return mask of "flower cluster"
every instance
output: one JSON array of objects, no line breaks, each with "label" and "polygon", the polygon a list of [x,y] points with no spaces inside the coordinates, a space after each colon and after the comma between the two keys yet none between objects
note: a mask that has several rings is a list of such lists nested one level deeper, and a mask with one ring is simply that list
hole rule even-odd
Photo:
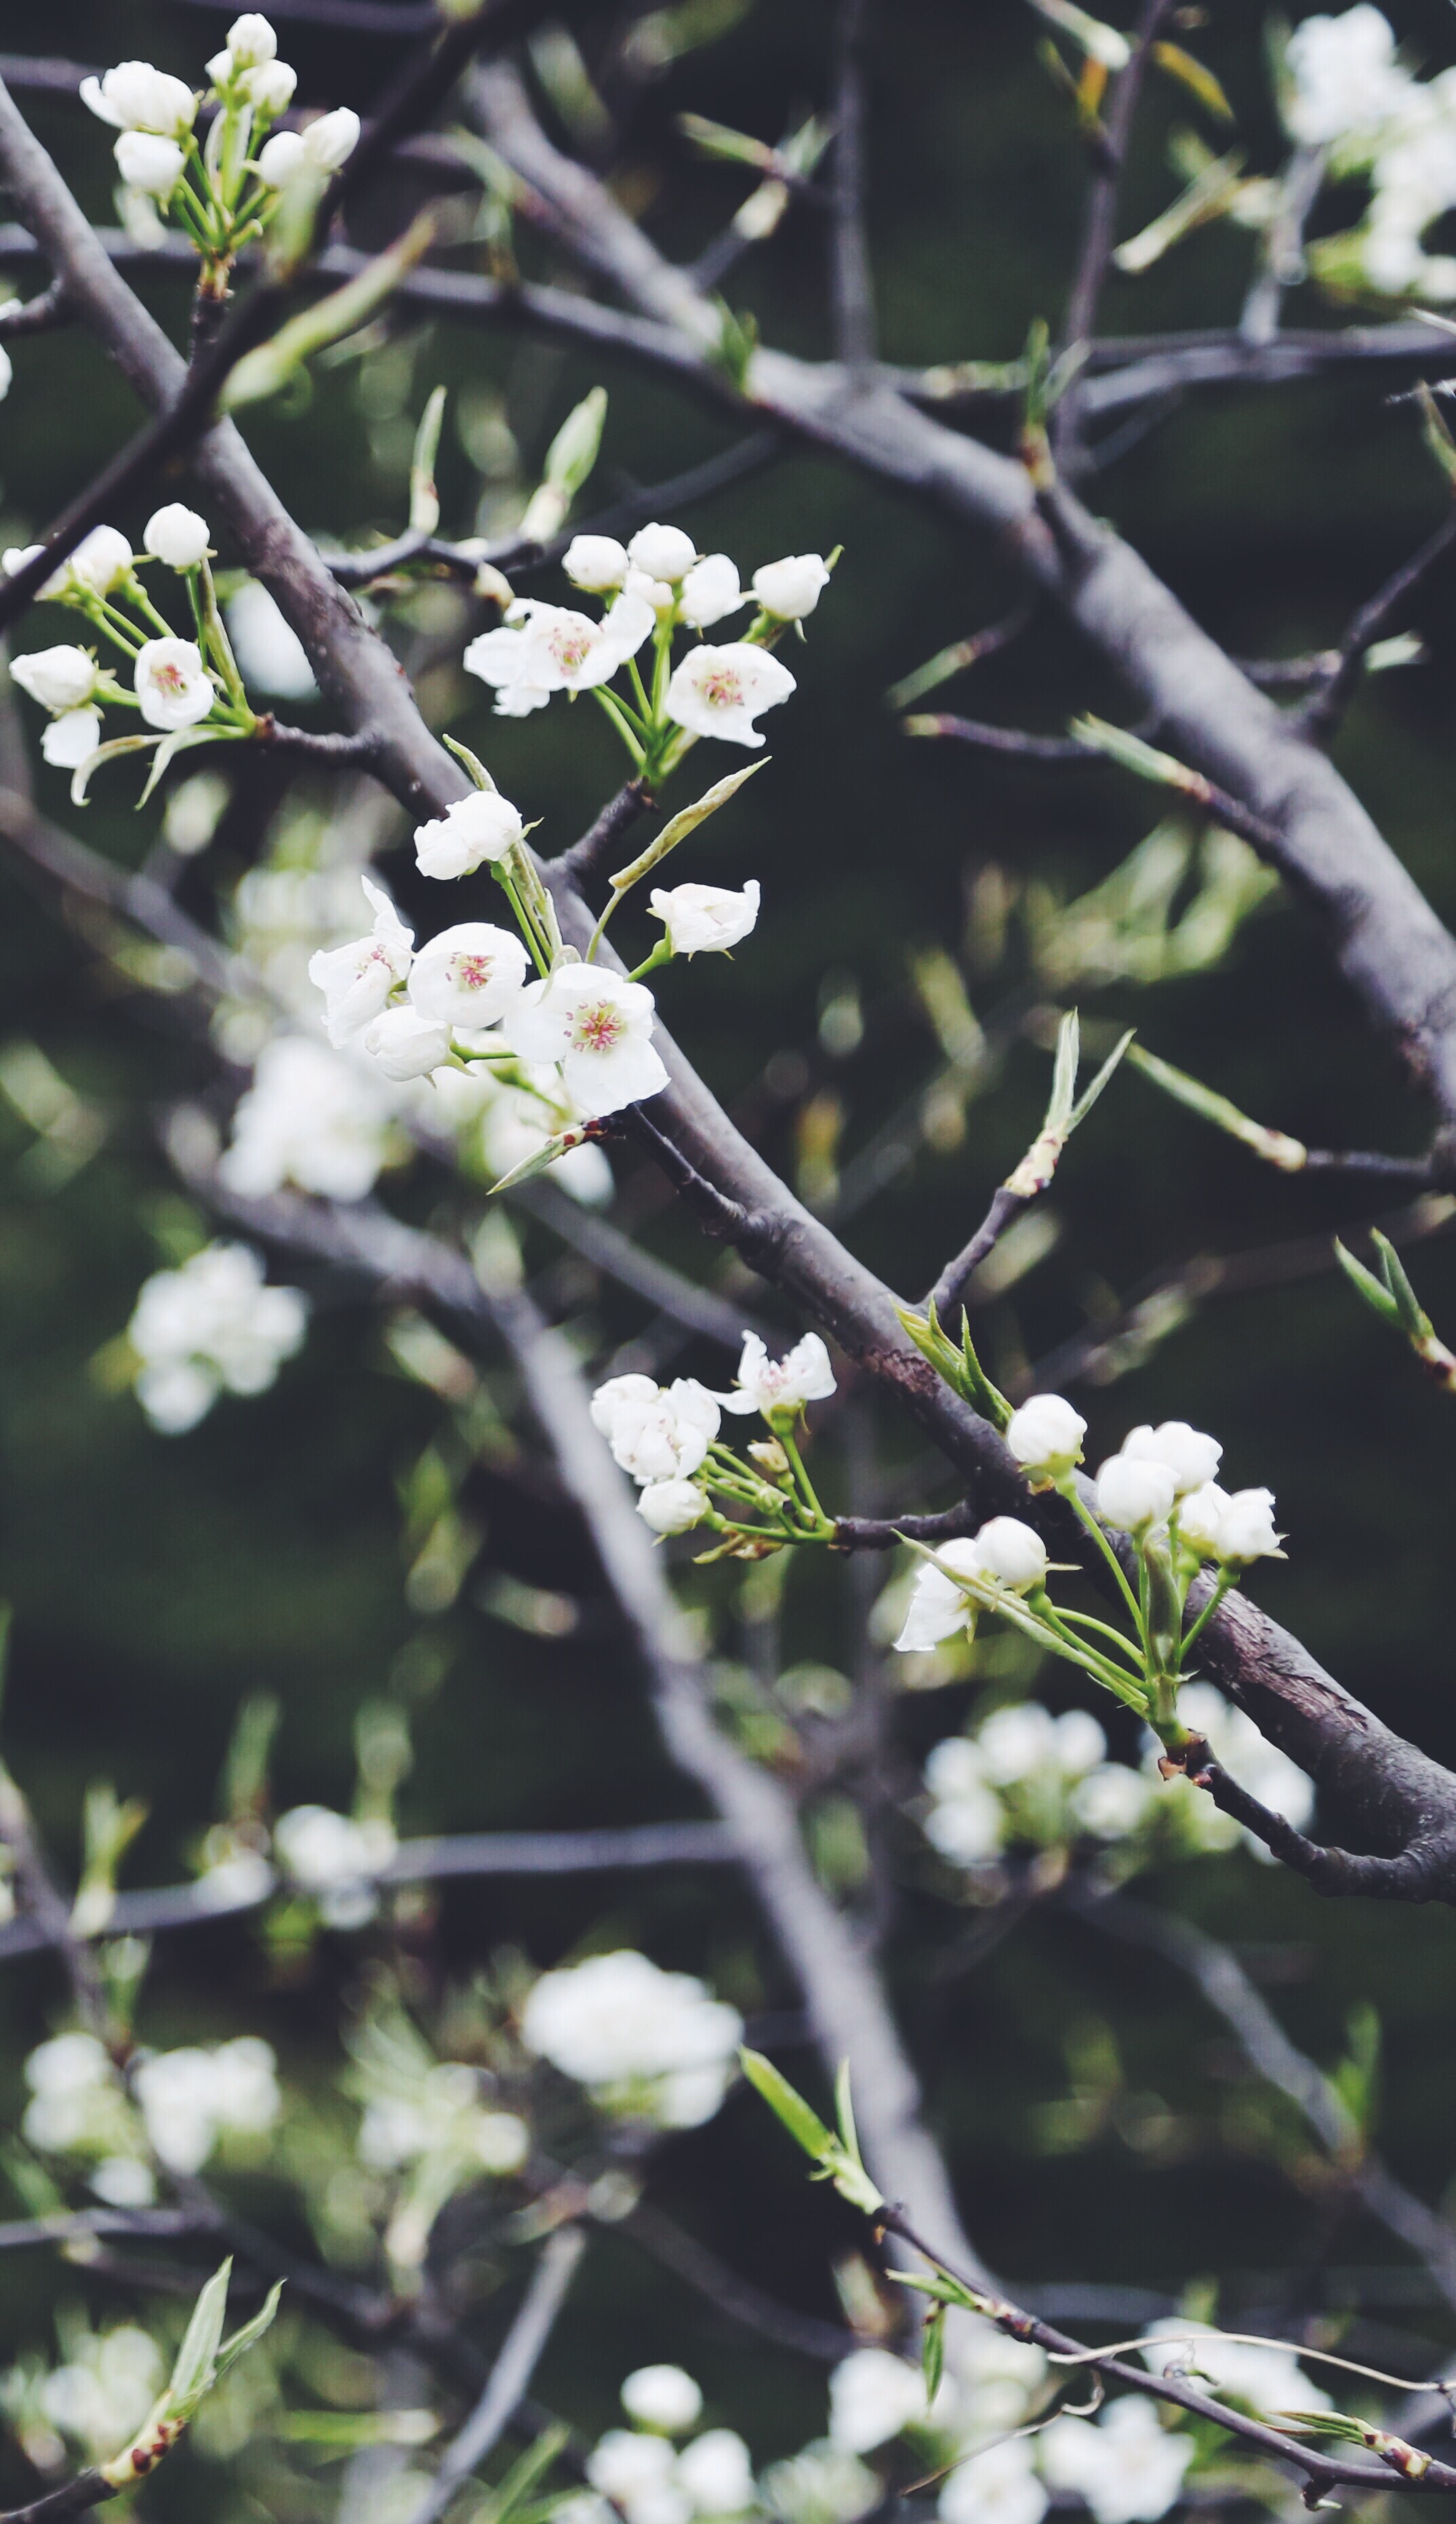
[{"label": "flower cluster", "polygon": [[280,1365],[302,1347],[307,1326],[307,1301],[298,1289],[266,1286],[263,1258],[246,1245],[215,1241],[176,1268],[156,1273],[143,1284],[126,1335],[138,1364],[135,1379],[136,1397],[156,1430],[173,1435],[195,1427],[223,1390],[248,1396],[262,1392],[274,1382]]},{"label": "flower cluster", "polygon": [[[232,23],[226,45],[207,63],[208,87],[202,91],[145,62],[126,61],[81,82],[80,98],[101,121],[118,132],[114,154],[124,194],[174,218],[193,238],[220,295],[220,275],[240,248],[263,233],[278,211],[284,188],[312,180],[316,189],[349,158],[360,136],[360,118],[347,108],[322,115],[301,128],[267,133],[291,105],[298,74],[277,57],[277,37],[267,19],[250,11]],[[200,146],[195,126],[204,109],[212,109],[205,140]]]},{"label": "flower cluster", "polygon": [[[10,660],[11,678],[49,713],[41,744],[45,760],[73,771],[73,798],[82,802],[90,774],[101,760],[157,748],[146,796],[167,763],[185,746],[245,738],[257,725],[218,607],[210,565],[210,528],[199,513],[173,502],[152,513],[138,555],[119,529],[103,524],[91,530],[40,588],[40,596],[80,613],[90,633],[117,653],[121,665],[102,661],[94,645],[62,644]],[[142,575],[152,562],[177,575],[185,588],[194,637],[180,636],[155,603]],[[104,740],[102,712],[107,706],[135,711],[152,733]],[[44,548],[6,549],[0,566],[11,577]]]},{"label": "flower cluster", "polygon": [[1456,73],[1448,70],[1423,81],[1398,58],[1393,30],[1380,8],[1359,0],[1338,16],[1319,14],[1303,20],[1287,40],[1283,113],[1290,137],[1305,148],[1328,151],[1335,174],[1364,173],[1372,184],[1369,208],[1359,226],[1342,237],[1322,239],[1312,252],[1315,269],[1334,281],[1348,273],[1371,288],[1395,296],[1456,297],[1456,257],[1427,253],[1425,235],[1456,203]]},{"label": "flower cluster", "polygon": [[142,2156],[142,2139],[169,2171],[190,2174],[201,2170],[223,2136],[262,2137],[272,2127],[282,2107],[271,2046],[255,2036],[242,2036],[208,2049],[196,2045],[143,2056],[129,2083],[140,2124],[101,2041],[87,2033],[71,2031],[41,2045],[26,2060],[24,2073],[30,2095],[22,2125],[27,2144],[45,2154],[85,2156],[96,2160],[91,2187],[115,2205],[143,2206],[152,2196],[151,2175]]},{"label": "flower cluster", "polygon": [[273,1851],[283,1872],[297,1890],[315,1900],[325,1925],[345,1929],[363,1926],[373,1917],[378,1905],[372,1881],[396,1852],[396,1834],[388,1821],[378,1817],[356,1820],[325,1807],[310,1804],[291,1809],[277,1819],[272,1835]]},{"label": "flower cluster", "polygon": [[[563,571],[580,592],[605,600],[601,616],[529,599],[512,603],[501,626],[474,639],[464,652],[464,666],[495,689],[498,713],[516,717],[544,707],[555,694],[592,692],[611,719],[640,775],[655,780],[670,769],[696,738],[714,737],[754,750],[764,744],[755,719],[795,691],[795,678],[771,652],[785,630],[813,612],[833,565],[815,554],[790,558],[761,567],[746,591],[729,556],[701,556],[682,528],[655,523],[644,526],[626,546],[602,535],[577,535],[564,555]],[[752,605],[756,608],[743,637],[718,646],[699,641],[673,663],[673,638],[680,631],[701,635]],[[652,642],[651,665],[644,673],[638,655]],[[625,674],[627,692],[612,688]]]},{"label": "flower cluster", "polygon": [[526,2048],[586,2088],[595,2104],[606,2112],[665,2128],[694,2127],[716,2112],[726,2091],[744,2025],[736,2010],[712,1997],[702,1981],[685,1973],[665,1972],[637,1951],[621,1950],[545,1973],[532,1987],[521,2014],[520,2034]]},{"label": "flower cluster", "polygon": [[[985,1384],[995,1406],[1005,1413],[1004,1442],[1034,1492],[1057,1490],[1090,1533],[1119,1593],[1133,1634],[1119,1633],[1100,1619],[1053,1604],[1047,1589],[1049,1564],[1042,1535],[1019,1518],[992,1519],[975,1536],[925,1551],[897,1647],[920,1654],[958,1633],[973,1635],[981,1612],[996,1612],[1045,1652],[1073,1663],[1150,1723],[1175,1763],[1193,1739],[1177,1710],[1190,1651],[1227,1591],[1256,1559],[1283,1556],[1268,1489],[1224,1490],[1215,1480],[1223,1454],[1219,1441],[1179,1421],[1135,1428],[1099,1470],[1090,1507],[1077,1478],[1087,1423],[1060,1395],[1040,1395],[1013,1412]],[[1125,1536],[1137,1573],[1134,1584],[1110,1537]],[[1189,1618],[1190,1590],[1212,1571],[1200,1608]]]},{"label": "flower cluster", "polygon": [[65,2327],[63,2360],[52,2368],[32,2362],[20,2363],[0,2378],[0,2408],[28,2459],[43,2473],[60,2471],[73,2446],[88,2462],[104,2461],[130,2439],[151,2410],[166,2376],[161,2352],[149,2335],[135,2324],[123,2323],[100,2332],[70,2319]]},{"label": "flower cluster", "polygon": [[[619,1466],[640,1485],[639,1512],[657,1534],[679,1533],[704,1524],[724,1537],[723,1549],[735,1557],[757,1557],[786,1543],[830,1539],[834,1533],[810,1483],[794,1432],[810,1402],[830,1396],[837,1388],[825,1344],[817,1335],[805,1335],[782,1360],[772,1360],[760,1335],[746,1332],[737,1383],[729,1392],[714,1394],[690,1378],[663,1388],[644,1375],[628,1374],[608,1380],[593,1396],[591,1417]],[[748,1461],[717,1441],[723,1411],[738,1416],[761,1414],[772,1435],[748,1449]],[[713,1506],[714,1491],[728,1510]]]},{"label": "flower cluster", "polygon": [[[635,2370],[621,2385],[621,2402],[633,2427],[609,2429],[598,2442],[587,2461],[587,2477],[597,2497],[572,2502],[568,2510],[577,2524],[607,2524],[613,2513],[626,2517],[626,2524],[694,2524],[694,2518],[738,2516],[760,2504],[748,2447],[736,2432],[718,2426],[692,2435],[703,2415],[703,2394],[696,2381],[679,2366],[657,2365]],[[672,2439],[686,2437],[690,2442],[674,2446]]]}]

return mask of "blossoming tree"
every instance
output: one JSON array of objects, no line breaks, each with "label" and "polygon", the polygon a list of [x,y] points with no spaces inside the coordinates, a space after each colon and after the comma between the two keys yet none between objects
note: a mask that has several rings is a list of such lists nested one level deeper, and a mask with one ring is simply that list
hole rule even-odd
[{"label": "blossoming tree", "polygon": [[[302,89],[270,21],[250,11],[184,75],[130,59],[72,80],[76,182],[107,126],[119,223],[95,228],[23,112],[26,65],[0,98],[5,260],[49,278],[0,309],[0,386],[22,403],[39,336],[76,324],[116,362],[151,418],[2,560],[11,716],[0,836],[103,958],[205,1050],[161,1121],[172,1238],[102,1370],[169,1444],[291,1374],[322,1307],[364,1294],[440,1429],[405,1503],[414,1605],[452,1606],[484,1546],[466,1492],[489,1461],[572,1510],[698,1820],[402,1837],[409,1695],[360,1708],[355,1810],[274,1797],[269,1704],[248,1700],[185,1885],[123,1878],[144,1809],[93,1788],[73,1889],[42,1843],[22,1778],[0,1768],[0,1957],[44,1952],[68,2002],[24,2054],[4,2249],[72,2252],[123,2293],[123,2319],[73,2309],[21,2344],[0,2398],[27,2485],[8,2523],[84,2512],[170,2461],[193,2420],[210,2507],[309,2517],[336,2503],[317,2462],[349,2456],[343,2513],[430,2524],[459,2502],[497,2524],[671,2524],[742,2516],[848,2524],[896,2504],[950,2524],[1038,2524],[1054,2501],[1127,2524],[1196,2506],[1456,2490],[1443,2365],[1349,2307],[1347,2326],[1212,2320],[1214,2303],[1083,2292],[1090,2344],[991,2273],[961,2216],[874,1951],[897,1883],[994,1941],[1042,1905],[1181,1967],[1303,2131],[1301,2168],[1385,2226],[1456,2307],[1456,2232],[1374,2153],[1369,2030],[1335,2076],[1298,2052],[1233,1952],[1126,1886],[1215,1862],[1357,1901],[1456,1902],[1456,1776],[1348,1694],[1256,1600],[1301,1517],[1231,1444],[1176,1417],[1087,1439],[1116,1335],[1074,1344],[1054,1377],[979,1328],[986,1295],[1030,1268],[1073,1132],[1117,1129],[1135,1079],[1274,1170],[1340,1184],[1355,1242],[1398,1193],[1413,1232],[1450,1214],[1456,1077],[1456,945],[1328,756],[1360,679],[1412,659],[1407,614],[1454,540],[1449,520],[1314,658],[1239,665],[1082,498],[1106,413],[1146,417],[1168,392],[1345,364],[1439,381],[1456,269],[1436,231],[1456,204],[1456,68],[1421,70],[1369,0],[1275,33],[1276,159],[1253,168],[1185,10],[1146,0],[1127,33],[1064,0],[1030,0],[1091,193],[1070,301],[1054,335],[1033,307],[1021,354],[909,372],[878,356],[865,208],[870,10],[841,0],[822,112],[775,143],[694,113],[682,137],[747,184],[726,235],[689,266],[635,224],[605,170],[633,80],[697,43],[691,8],[632,14],[628,33],[516,0],[455,0],[381,23],[378,0],[311,0],[297,21],[389,36],[394,69],[370,115]],[[883,1279],[851,1250],[833,1099],[801,1100],[796,1184],[697,1075],[658,1013],[667,991],[692,1042],[709,958],[773,952],[775,866],[723,885],[685,871],[752,837],[837,609],[869,602],[851,552],[701,551],[695,508],[799,445],[823,452],[1009,548],[1026,592],[1011,620],[906,670],[894,696],[904,737],[1127,775],[1166,811],[1122,869],[1043,919],[1036,992],[1010,991],[1003,1027],[1049,1054],[1043,1120],[923,1294],[908,1242]],[[316,377],[377,357],[418,307],[466,324],[523,326],[752,420],[728,455],[663,485],[598,493],[607,395],[594,384],[459,541],[441,534],[442,383],[409,412],[409,512],[395,533],[314,540],[282,506],[233,415],[309,416]],[[1214,967],[1282,877],[1372,1026],[1399,1047],[1433,1115],[1424,1154],[1314,1150],[1091,1011],[1098,1065],[1085,1078],[1079,993]],[[747,2330],[830,2370],[822,2426],[779,2458],[683,2364],[609,2346],[620,2417],[532,2387],[583,2257],[620,2228]],[[494,1941],[457,1971],[428,1949],[424,1890],[447,1878],[737,1869],[799,2018],[656,1958],[611,1925],[554,1957]],[[728,2116],[785,2184],[791,2138],[836,2195],[837,2319],[779,2301],[749,2230],[717,2259],[652,2196],[674,2147]],[[149,1942],[236,1921],[279,1974],[330,1951],[321,2097],[249,2019],[249,1970],[179,2042],[158,2031]],[[1026,631],[1035,604],[1059,611],[1130,700],[1041,737],[914,705]],[[1119,344],[1096,327],[1109,269],[1136,277],[1216,220],[1244,238],[1253,268],[1238,329]],[[826,218],[834,356],[779,351],[719,293],[740,257],[792,221]],[[922,957],[920,996],[945,1057],[894,1164],[958,1139],[995,1065],[955,955]],[[1456,1363],[1379,1226],[1369,1260],[1339,1244],[1352,1322],[1364,1303],[1449,1394]],[[1202,119],[1175,137],[1175,197],[1120,242],[1120,179],[1151,80]],[[536,814],[550,762],[603,739],[622,777],[568,848]],[[551,1298],[549,1253],[601,1274],[651,1318],[616,1346]],[[779,1614],[833,1605],[857,1629],[855,1675],[776,1653]],[[0,1084],[40,1132],[86,1150],[64,1081],[12,1058]],[[125,790],[149,841],[139,875],[85,839],[85,816]],[[1456,483],[1456,447],[1432,393],[1412,415],[1412,458]],[[185,355],[131,285],[182,272],[192,286]],[[607,296],[525,276],[533,228]],[[656,1249],[655,1202],[697,1238],[692,1272]],[[756,1670],[724,1650],[740,1613],[770,1640]],[[1056,2127],[1113,2105],[1089,2068]],[[1321,328],[1283,327],[1295,288],[1321,299]],[[874,1401],[896,1432],[863,1477]],[[391,236],[402,179],[431,197]],[[820,1039],[863,1027],[831,994]],[[268,2174],[271,2217],[247,2214],[246,2183]],[[483,2235],[502,2305],[471,2278]],[[529,1589],[543,1635],[564,1599]]]}]

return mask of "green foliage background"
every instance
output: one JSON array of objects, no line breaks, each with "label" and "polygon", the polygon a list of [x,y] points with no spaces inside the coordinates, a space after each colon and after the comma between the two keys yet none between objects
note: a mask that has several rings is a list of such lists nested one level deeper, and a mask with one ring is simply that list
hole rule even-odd
[{"label": "green foliage background", "polygon": [[[202,1074],[203,1058],[0,858],[0,1033],[31,1039],[112,1120],[105,1148],[60,1191],[47,1190],[18,1119],[0,1119],[0,1587],[17,1608],[6,1749],[59,1853],[73,1860],[82,1786],[100,1776],[151,1803],[130,1880],[173,1880],[209,1803],[239,1699],[262,1686],[281,1696],[276,1799],[349,1803],[358,1704],[393,1692],[410,1702],[417,1759],[400,1805],[407,1831],[643,1820],[691,1810],[659,1751],[577,1530],[539,1484],[478,1471],[466,1495],[487,1543],[456,1605],[423,1624],[407,1597],[398,1489],[437,1431],[439,1405],[397,1373],[355,1291],[322,1291],[307,1352],[259,1402],[223,1402],[192,1436],[160,1439],[90,1364],[123,1326],[172,1196],[150,1115]],[[988,859],[1075,895],[1117,862],[1154,818],[1122,774],[1042,773],[902,739],[884,691],[941,645],[1003,611],[1013,583],[1002,556],[836,464],[799,451],[686,522],[743,562],[843,541],[846,553],[770,737],[774,767],[706,837],[695,874],[764,882],[763,928],[733,962],[667,975],[660,1000],[705,1073],[792,1173],[795,1102],[832,1090],[851,1152],[936,1067],[906,974],[911,950],[962,938],[968,880]],[[1341,2206],[1172,1976],[1058,1916],[1034,1917],[972,1971],[947,1960],[964,1923],[921,1888],[907,1826],[897,1837],[889,1970],[978,2245],[1018,2285],[1092,2278],[1175,2293],[1190,2276],[1222,2279],[1224,2311],[1357,2294],[1439,2342],[1447,2328],[1383,2236]],[[1258,1597],[1392,1724],[1456,1760],[1449,1641],[1453,1417],[1331,1270],[1210,1304],[1115,1387],[1079,1389],[1095,1461],[1133,1421],[1177,1413],[1220,1432],[1234,1478],[1275,1486],[1290,1559],[1258,1575]],[[1355,605],[1440,516],[1444,492],[1383,376],[1356,371],[1346,382],[1194,395],[1099,477],[1092,497],[1235,655],[1286,655],[1331,642]],[[1012,0],[916,0],[882,15],[873,39],[871,187],[884,353],[902,363],[1015,356],[1032,316],[1059,312],[1086,176],[1065,106],[1036,63],[1037,22]],[[499,386],[528,461],[599,375],[612,397],[598,487],[661,477],[725,442],[722,421],[623,364],[591,365],[509,332],[406,322],[371,422],[352,363],[320,373],[308,400],[249,422],[258,455],[309,528],[352,536],[401,519],[408,440],[378,411]],[[1351,1210],[1335,1193],[1263,1172],[1125,1075],[1076,1141],[1054,1188],[1062,1242],[987,1325],[992,1356],[1037,1360],[1081,1327],[1089,1307],[1196,1254],[1324,1236]],[[1238,1857],[1186,1867],[1155,1889],[1238,1944],[1297,2040],[1333,2064],[1353,2005],[1373,2000],[1384,2029],[1381,2144],[1428,2198],[1453,2181],[1449,1915],[1321,1903],[1283,1873]],[[1310,1142],[1416,1148],[1429,1118],[1344,992],[1301,911],[1276,898],[1212,973],[1084,1000],[1085,1024],[1135,1022],[1147,1044]],[[417,1959],[426,1985],[510,1942],[547,1963],[590,1934],[708,1974],[755,2019],[797,2006],[736,1879],[695,1875],[452,1889]],[[765,2456],[820,2424],[820,2377],[719,2323],[625,2245],[598,2250],[546,2367],[544,2397],[600,2425],[628,2362],[681,2354]],[[679,257],[709,239],[740,195],[731,173],[691,162],[672,125],[685,108],[768,135],[824,95],[831,13],[814,0],[760,5],[649,91],[633,143],[656,235]],[[1442,915],[1456,920],[1450,701],[1456,599],[1448,576],[1421,601],[1430,662],[1365,687],[1336,757]],[[789,2300],[831,2312],[824,2249],[842,2231],[744,2098],[668,2152],[662,2192],[688,2222]],[[246,1931],[217,1929],[161,1948],[143,2018],[153,2039],[261,2029],[302,2084],[331,2074],[345,1955],[330,1942],[287,1967]],[[81,329],[21,344],[0,428],[5,541],[41,526],[134,423],[127,393]],[[908,1293],[926,1284],[1036,1128],[1047,1062],[1023,1043],[954,1151],[921,1155],[850,1230],[864,1256]],[[437,699],[555,849],[574,838],[618,777],[606,729],[586,713],[501,724],[460,679]],[[192,74],[225,22],[208,6],[57,4],[8,16],[7,40],[93,64],[134,52]],[[1124,701],[1054,622],[1046,621],[946,703],[1039,729]],[[1238,317],[1250,242],[1217,227],[1105,300],[1105,329],[1225,324]],[[771,343],[824,350],[823,238],[807,212],[732,279]],[[1192,42],[1223,78],[1257,165],[1275,150],[1257,6],[1217,0]],[[864,1604],[838,1568],[791,1588],[783,1653],[849,1665]],[[384,45],[290,32],[304,100],[368,104],[389,62]],[[63,2005],[50,1966],[10,1964],[0,1975],[4,2087]],[[64,100],[34,115],[88,208],[106,217],[110,160],[101,129]],[[33,2343],[50,2293],[83,2283],[31,2257],[0,2259],[0,2338]],[[1169,198],[1164,143],[1181,102],[1155,87],[1128,182],[1124,233]],[[535,1637],[487,1609],[499,1572],[579,1601],[573,1636]],[[603,1349],[639,1328],[640,1309],[570,1269],[557,1284],[569,1317]],[[83,816],[88,840],[133,863],[154,830],[116,775]],[[1456,21],[1441,0],[1391,0],[1390,17],[1434,67],[1456,58]],[[1456,1250],[1438,1236],[1407,1258],[1437,1325],[1456,1327]],[[902,1704],[903,1774],[960,1716],[960,1692]],[[866,1017],[863,1047],[837,1061],[815,1033],[818,1006],[854,989]],[[453,427],[441,468],[447,527],[468,532],[474,486]],[[1049,2150],[1046,2108],[1102,2079],[1077,2147]],[[686,1224],[657,1216],[650,1239],[692,1271],[716,1267]],[[436,913],[400,853],[387,864],[408,912]],[[916,1483],[936,1478],[888,1421],[881,1441]],[[67,821],[62,777],[40,773],[43,803]],[[704,1350],[683,1364],[721,1383],[725,1361]],[[265,2175],[251,2205],[287,2214]],[[227,879],[226,849],[192,883]],[[828,1490],[849,1476],[826,1444]]]}]

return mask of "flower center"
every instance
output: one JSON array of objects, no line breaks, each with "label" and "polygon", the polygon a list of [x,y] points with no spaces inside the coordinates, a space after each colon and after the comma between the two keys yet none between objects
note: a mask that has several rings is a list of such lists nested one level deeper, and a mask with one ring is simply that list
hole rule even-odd
[{"label": "flower center", "polygon": [[738,674],[729,669],[718,669],[708,675],[703,684],[703,696],[707,703],[716,707],[734,707],[740,704],[743,697],[741,680]]},{"label": "flower center", "polygon": [[575,671],[587,660],[594,644],[594,634],[591,624],[584,624],[581,629],[558,627],[552,634],[550,644],[556,662],[563,672]]},{"label": "flower center", "polygon": [[183,669],[174,662],[167,661],[154,668],[153,680],[161,689],[175,696],[183,694],[186,688],[186,679]]},{"label": "flower center", "polygon": [[608,1000],[581,1009],[576,1016],[573,1034],[573,1048],[604,1054],[613,1048],[626,1031],[625,1021],[620,1010]]},{"label": "flower center", "polygon": [[484,989],[489,984],[493,969],[493,958],[481,953],[458,954],[453,960],[455,984],[459,989],[472,992]]}]

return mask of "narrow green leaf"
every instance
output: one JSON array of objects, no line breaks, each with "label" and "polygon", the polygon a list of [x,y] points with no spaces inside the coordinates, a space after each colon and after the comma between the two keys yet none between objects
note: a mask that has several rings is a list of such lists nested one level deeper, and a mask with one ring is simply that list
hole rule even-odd
[{"label": "narrow green leaf", "polygon": [[946,2304],[941,2302],[935,2305],[922,2329],[921,2359],[928,2408],[934,2403],[943,2379],[945,2356]]},{"label": "narrow green leaf", "polygon": [[421,212],[397,241],[340,288],[289,318],[272,338],[242,358],[223,386],[218,409],[227,413],[278,393],[313,355],[354,331],[383,305],[409,270],[421,260],[437,235],[437,220],[432,211]]},{"label": "narrow green leaf", "polygon": [[742,2047],[738,2056],[745,2075],[806,2154],[822,2164],[835,2153],[835,2140],[831,2132],[765,2056]]},{"label": "narrow green leaf", "polygon": [[1127,1048],[1128,1061],[1172,1099],[1235,1139],[1283,1172],[1298,1172],[1307,1164],[1306,1145],[1289,1135],[1260,1124],[1243,1114],[1230,1099],[1135,1043]]},{"label": "narrow green leaf", "polygon": [[447,734],[442,738],[446,748],[462,765],[478,790],[492,794],[496,793],[497,785],[488,771],[471,750],[462,743]]},{"label": "narrow green leaf", "polygon": [[1046,1132],[1063,1136],[1070,1123],[1080,1058],[1080,1021],[1078,1011],[1074,1008],[1064,1013],[1060,1021],[1053,1062],[1052,1082],[1043,1127]]},{"label": "narrow green leaf", "polygon": [[1383,1284],[1336,1238],[1334,1241],[1335,1256],[1346,1277],[1367,1305],[1388,1326],[1397,1332],[1401,1330],[1399,1307]]},{"label": "narrow green leaf", "polygon": [[440,505],[435,477],[435,467],[448,392],[444,384],[435,386],[426,402],[415,437],[412,459],[409,523],[413,531],[433,536],[440,522]]},{"label": "narrow green leaf", "polygon": [[196,2302],[174,2362],[168,2393],[176,2416],[185,2423],[212,2382],[220,2338],[232,2262],[230,2255],[205,2285]]},{"label": "narrow green leaf", "polygon": [[1133,1044],[1135,1029],[1127,1029],[1073,1107],[1068,1123],[1068,1134],[1078,1129],[1101,1094]]},{"label": "narrow green leaf", "polygon": [[689,835],[725,804],[753,776],[772,758],[765,756],[720,779],[696,801],[673,816],[637,859],[608,879],[614,894],[620,896],[654,870]]},{"label": "narrow green leaf", "polygon": [[1182,83],[1217,119],[1231,124],[1236,121],[1234,111],[1220,82],[1214,73],[1182,46],[1167,40],[1158,40],[1151,48],[1152,59],[1163,73]]},{"label": "narrow green leaf", "polygon": [[1401,1329],[1415,1341],[1432,1337],[1433,1327],[1419,1302],[1394,1246],[1381,1230],[1372,1229],[1372,1240],[1380,1253],[1386,1287],[1396,1308],[1396,1319]]},{"label": "narrow green leaf", "polygon": [[276,2315],[284,2282],[280,2279],[270,2290],[260,2311],[219,2346],[216,2355],[213,2381],[219,2381],[236,2361],[264,2336],[270,2327]]},{"label": "narrow green leaf", "polygon": [[518,2519],[531,2493],[571,2440],[569,2426],[558,2422],[544,2428],[514,2462],[476,2512],[475,2524],[508,2524],[508,2519]]}]

